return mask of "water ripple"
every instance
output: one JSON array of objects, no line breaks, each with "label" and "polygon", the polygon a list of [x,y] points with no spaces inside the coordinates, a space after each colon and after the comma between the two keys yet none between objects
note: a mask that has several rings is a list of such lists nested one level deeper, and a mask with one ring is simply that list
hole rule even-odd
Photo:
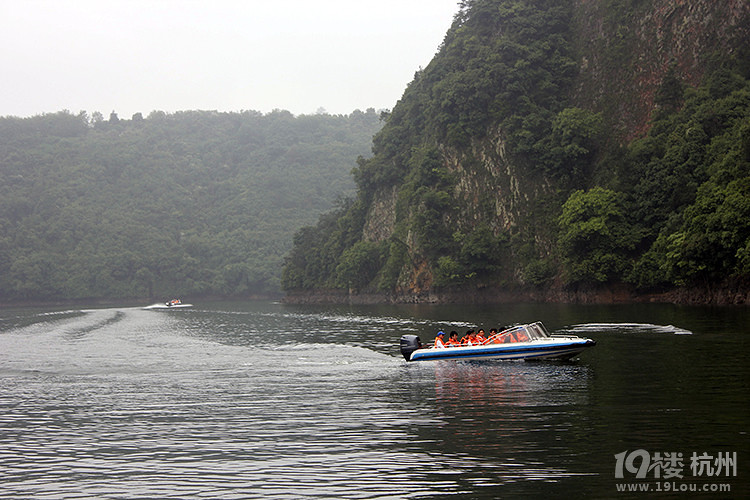
[{"label": "water ripple", "polygon": [[[705,409],[723,403],[725,423],[742,422],[744,385],[731,396],[720,392],[735,379],[715,379],[710,397],[682,382],[702,356],[685,367],[681,357],[670,357],[674,347],[685,348],[701,339],[652,336],[653,350],[640,349],[638,366],[662,369],[658,377],[631,368],[625,335],[612,335],[578,363],[464,362],[406,363],[394,347],[403,331],[430,331],[438,322],[398,316],[398,309],[386,314],[277,311],[275,307],[268,310],[213,311],[195,310],[165,315],[133,308],[70,311],[9,319],[0,339],[0,498],[438,498],[451,495],[473,498],[543,496],[566,483],[566,493],[605,497],[612,491],[613,455],[631,445],[649,448],[657,435],[668,451],[684,451],[664,442],[680,424],[685,435],[696,436],[693,425],[709,425],[710,409],[687,411],[688,402],[704,396]],[[679,328],[642,323],[579,323],[567,332],[690,333]],[[671,383],[674,390],[659,392],[647,384]],[[611,425],[614,414],[623,414],[621,426]],[[581,490],[587,484],[602,486]]]}]

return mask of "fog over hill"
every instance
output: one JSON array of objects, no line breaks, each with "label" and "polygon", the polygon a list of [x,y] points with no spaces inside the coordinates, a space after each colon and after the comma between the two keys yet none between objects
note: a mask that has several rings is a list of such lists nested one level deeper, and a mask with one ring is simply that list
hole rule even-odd
[{"label": "fog over hill", "polygon": [[25,300],[163,298],[172,296],[225,295],[239,296],[278,293],[282,258],[290,250],[293,233],[301,226],[314,223],[320,213],[331,209],[339,200],[353,193],[354,185],[350,173],[359,155],[369,155],[372,136],[383,125],[377,112],[371,109],[335,116],[324,114],[296,117],[287,111],[227,113],[192,111],[168,114],[161,112],[126,119],[59,112],[28,118],[0,118],[0,301]]}]

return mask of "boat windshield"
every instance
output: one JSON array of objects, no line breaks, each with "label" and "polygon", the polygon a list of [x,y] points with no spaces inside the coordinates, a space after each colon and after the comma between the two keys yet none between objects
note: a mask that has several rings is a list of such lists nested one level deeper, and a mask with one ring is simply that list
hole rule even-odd
[{"label": "boat windshield", "polygon": [[535,338],[546,338],[551,337],[542,323],[543,322],[536,322],[525,326],[529,330]]},{"label": "boat windshield", "polygon": [[549,337],[547,330],[541,322],[537,322],[531,324],[515,326],[490,337],[485,342],[485,344],[523,342],[539,339],[543,339]]}]

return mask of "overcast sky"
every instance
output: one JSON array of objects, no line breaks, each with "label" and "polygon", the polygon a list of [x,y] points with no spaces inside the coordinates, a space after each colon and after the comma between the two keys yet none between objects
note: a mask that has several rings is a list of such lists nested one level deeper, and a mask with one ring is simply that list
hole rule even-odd
[{"label": "overcast sky", "polygon": [[286,109],[295,114],[313,114],[321,108],[332,114],[347,114],[356,109],[392,108],[420,66],[425,67],[435,54],[459,7],[457,0],[0,0],[0,116],[29,116],[63,110],[109,113],[115,110],[121,119],[140,111],[146,117],[151,111],[208,110],[230,111]]}]

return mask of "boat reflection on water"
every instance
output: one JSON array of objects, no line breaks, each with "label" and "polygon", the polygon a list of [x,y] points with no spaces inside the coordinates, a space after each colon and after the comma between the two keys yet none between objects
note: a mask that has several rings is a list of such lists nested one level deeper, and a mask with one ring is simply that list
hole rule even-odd
[{"label": "boat reflection on water", "polygon": [[[588,365],[572,362],[528,363],[501,361],[468,361],[442,360],[434,363],[409,365],[421,379],[428,380],[434,371],[434,400],[426,386],[415,395],[429,416],[424,424],[416,429],[415,439],[425,446],[435,445],[435,454],[449,448],[460,462],[452,467],[468,481],[479,481],[489,487],[507,486],[519,481],[537,481],[544,483],[590,475],[590,471],[570,466],[570,448],[584,450],[590,446],[588,432],[590,428],[581,412],[590,405],[589,394],[594,372]],[[539,456],[549,456],[548,463],[540,461]]]}]

